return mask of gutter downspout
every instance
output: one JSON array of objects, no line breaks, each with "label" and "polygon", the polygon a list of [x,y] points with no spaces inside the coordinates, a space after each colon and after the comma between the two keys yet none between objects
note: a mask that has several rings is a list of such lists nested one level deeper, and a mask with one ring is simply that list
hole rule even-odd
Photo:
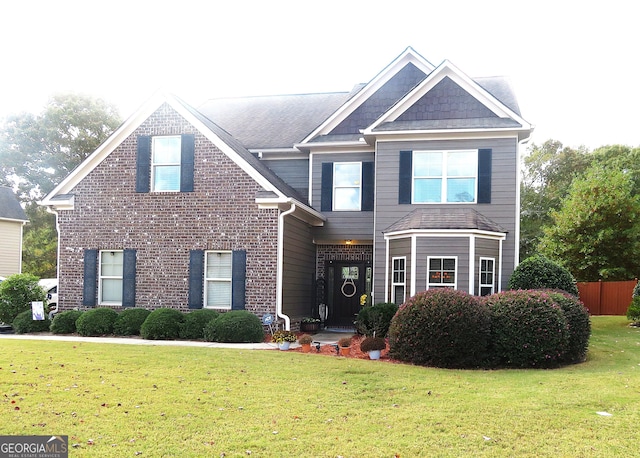
[{"label": "gutter downspout", "polygon": [[276,314],[277,318],[283,318],[285,323],[284,326],[286,330],[290,330],[290,317],[284,314],[282,309],[283,305],[283,283],[284,243],[284,227],[285,217],[296,211],[296,205],[292,202],[290,208],[279,215],[277,246],[277,255],[276,304]]}]

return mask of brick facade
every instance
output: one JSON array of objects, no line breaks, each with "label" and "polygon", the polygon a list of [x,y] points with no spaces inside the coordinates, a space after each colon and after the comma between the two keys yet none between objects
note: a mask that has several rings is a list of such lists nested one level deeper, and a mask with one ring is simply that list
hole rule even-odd
[{"label": "brick facade", "polygon": [[[59,231],[59,304],[61,309],[82,308],[83,274],[83,249],[114,250],[137,249],[136,282],[136,307],[151,308],[166,307],[187,310],[190,250],[247,250],[246,308],[256,314],[275,313],[278,209],[258,209],[255,201],[256,193],[263,189],[227,156],[167,104],[164,104],[83,179],[71,192],[75,195],[74,210],[60,210],[58,215]],[[194,192],[135,193],[137,136],[179,134],[195,134]]]},{"label": "brick facade", "polygon": [[325,279],[325,271],[326,261],[336,260],[341,261],[366,261],[371,262],[373,259],[373,249],[372,245],[317,245],[317,251],[316,266],[317,278]]}]

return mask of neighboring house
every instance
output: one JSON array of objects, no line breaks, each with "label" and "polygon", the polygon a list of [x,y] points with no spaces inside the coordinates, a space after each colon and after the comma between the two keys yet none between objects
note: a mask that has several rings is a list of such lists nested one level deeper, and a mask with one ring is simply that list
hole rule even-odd
[{"label": "neighboring house", "polygon": [[0,275],[5,277],[17,273],[21,273],[22,255],[23,225],[28,221],[24,211],[14,193],[10,188],[0,187]]},{"label": "neighboring house", "polygon": [[435,67],[409,47],[369,83],[356,86],[351,92],[217,99],[193,108],[176,98],[158,94],[129,119],[41,202],[56,212],[59,231],[59,306],[63,309],[99,306],[194,309],[209,307],[218,310],[247,309],[259,315],[273,314],[288,327],[296,327],[301,317],[326,311],[329,325],[351,325],[364,293],[368,302],[401,301],[426,288],[452,287],[478,295],[503,290],[518,260],[519,148],[529,137],[533,127],[521,117],[514,94],[504,78],[470,78],[448,61]]}]

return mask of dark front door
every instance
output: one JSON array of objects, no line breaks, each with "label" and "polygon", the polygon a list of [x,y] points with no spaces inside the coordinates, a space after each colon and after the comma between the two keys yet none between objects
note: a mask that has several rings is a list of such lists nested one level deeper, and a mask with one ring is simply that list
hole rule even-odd
[{"label": "dark front door", "polygon": [[327,278],[328,282],[327,295],[328,309],[327,324],[330,326],[353,326],[354,320],[360,309],[360,298],[366,291],[366,279],[370,269],[365,262],[349,261],[329,261],[327,265]]}]

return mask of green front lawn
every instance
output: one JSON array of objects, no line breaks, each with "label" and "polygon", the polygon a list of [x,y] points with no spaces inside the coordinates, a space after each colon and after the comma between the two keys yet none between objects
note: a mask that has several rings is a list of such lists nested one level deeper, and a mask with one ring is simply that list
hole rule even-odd
[{"label": "green front lawn", "polygon": [[4,435],[69,435],[70,456],[180,456],[325,457],[512,456],[629,457],[637,454],[640,423],[640,329],[628,327],[625,317],[594,317],[588,362],[556,370],[516,370],[470,371],[434,369],[389,363],[294,352],[29,341],[2,339],[0,363],[0,432]]}]

